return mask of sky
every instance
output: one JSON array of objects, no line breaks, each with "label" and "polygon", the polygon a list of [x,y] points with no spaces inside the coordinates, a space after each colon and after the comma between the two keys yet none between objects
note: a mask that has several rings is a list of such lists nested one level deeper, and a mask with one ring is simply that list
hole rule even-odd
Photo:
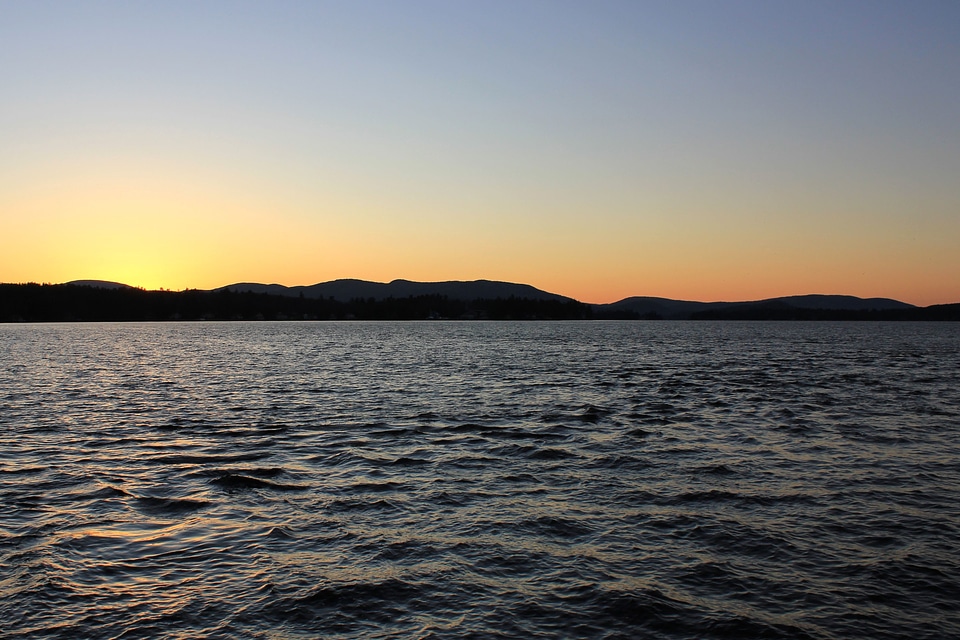
[{"label": "sky", "polygon": [[98,278],[153,289],[211,288],[241,281],[304,285],[341,278],[430,281],[487,279],[520,282],[596,304],[641,295],[693,300],[750,300],[813,292],[889,297],[921,305],[960,302],[960,3],[955,0],[655,1],[480,0],[63,2],[0,0],[0,282],[55,282]]}]

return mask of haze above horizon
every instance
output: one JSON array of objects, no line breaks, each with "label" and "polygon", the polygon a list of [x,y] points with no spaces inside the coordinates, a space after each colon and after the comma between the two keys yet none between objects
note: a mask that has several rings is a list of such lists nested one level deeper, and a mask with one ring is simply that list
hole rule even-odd
[{"label": "haze above horizon", "polygon": [[850,0],[842,3],[545,1],[458,3],[412,2],[6,2],[0,22],[0,224],[0,282],[100,279],[153,289],[212,288],[235,282],[310,284],[342,278],[431,281],[487,279],[523,283],[595,304],[638,295],[690,300],[752,300],[811,293],[893,298],[922,306],[960,301],[960,82],[960,3]]}]

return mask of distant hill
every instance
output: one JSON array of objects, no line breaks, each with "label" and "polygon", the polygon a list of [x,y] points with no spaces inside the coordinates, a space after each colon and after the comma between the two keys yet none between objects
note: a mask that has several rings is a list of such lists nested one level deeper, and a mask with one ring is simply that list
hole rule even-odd
[{"label": "distant hill", "polygon": [[844,313],[856,313],[906,311],[917,307],[897,300],[882,298],[864,299],[852,296],[811,294],[742,302],[710,302],[682,301],[652,297],[631,297],[611,304],[593,305],[594,317],[665,319],[702,319],[706,318],[729,319],[787,319],[791,317],[798,319],[815,319],[813,311],[832,312],[824,315],[835,315],[840,319]]},{"label": "distant hill", "polygon": [[830,295],[815,294],[811,295],[802,295],[783,297],[766,300],[761,302],[781,301],[795,308],[813,309],[848,310],[875,310],[906,309],[917,308],[913,305],[888,298],[870,298],[864,299],[847,295]]},{"label": "distant hill", "polygon": [[0,322],[144,321],[191,320],[563,320],[590,319],[590,305],[527,286],[486,281],[434,283],[395,282],[383,284],[353,280],[326,283],[312,287],[288,287],[252,283],[214,290],[152,291],[99,281],[72,284],[0,284]]},{"label": "distant hill", "polygon": [[543,291],[529,285],[486,280],[466,281],[420,282],[399,279],[386,283],[380,283],[354,279],[341,279],[312,285],[288,287],[276,284],[238,283],[219,288],[214,291],[229,289],[234,292],[249,292],[298,297],[302,294],[304,298],[317,299],[332,299],[342,302],[373,299],[378,301],[392,298],[397,299],[431,295],[444,296],[451,300],[506,299],[513,297],[534,300],[569,302],[571,298]]}]

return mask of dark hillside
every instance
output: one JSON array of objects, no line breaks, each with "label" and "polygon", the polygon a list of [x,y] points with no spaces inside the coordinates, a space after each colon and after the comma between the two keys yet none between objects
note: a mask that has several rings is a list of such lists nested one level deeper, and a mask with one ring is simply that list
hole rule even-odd
[{"label": "dark hillside", "polygon": [[0,288],[0,322],[139,321],[194,320],[331,320],[354,319],[362,320],[479,319],[585,319],[590,317],[590,306],[571,300],[532,299],[515,297],[466,300],[453,299],[437,294],[382,299],[358,298],[346,301],[252,292],[237,292],[226,289],[215,291],[188,290],[183,292],[153,291],[131,288],[105,288],[75,285],[3,284]]}]

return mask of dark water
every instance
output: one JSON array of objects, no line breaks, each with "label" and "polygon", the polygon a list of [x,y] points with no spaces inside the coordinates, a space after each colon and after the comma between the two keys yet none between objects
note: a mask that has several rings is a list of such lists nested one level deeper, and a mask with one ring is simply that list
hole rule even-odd
[{"label": "dark water", "polygon": [[0,635],[7,637],[330,638],[960,638],[960,326],[955,324],[595,323],[285,323],[0,326]]}]

